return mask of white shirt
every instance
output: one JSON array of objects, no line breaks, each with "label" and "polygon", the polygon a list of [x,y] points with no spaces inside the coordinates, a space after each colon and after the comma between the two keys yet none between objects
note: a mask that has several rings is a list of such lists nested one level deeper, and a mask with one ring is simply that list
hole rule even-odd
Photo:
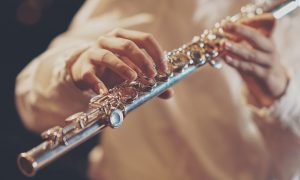
[{"label": "white shirt", "polygon": [[[128,116],[122,128],[115,130],[107,130],[102,134],[101,151],[97,147],[92,154],[89,174],[92,179],[220,179],[268,179],[275,176],[279,179],[290,179],[300,172],[300,143],[299,139],[300,131],[300,98],[298,94],[300,86],[299,72],[295,71],[300,66],[298,33],[300,29],[299,23],[295,23],[300,15],[298,13],[279,21],[275,32],[274,38],[281,56],[282,63],[293,73],[286,94],[271,107],[268,114],[264,116],[257,114],[245,103],[242,91],[244,86],[237,72],[225,65],[223,69],[217,70],[208,66],[202,67],[200,71],[182,81],[175,86],[176,97],[166,101],[157,99],[152,100],[135,111]],[[66,70],[66,64],[77,56],[84,49],[101,35],[115,28],[120,27],[148,32],[152,33],[166,50],[171,50],[191,40],[193,35],[197,35],[207,28],[228,15],[234,14],[247,1],[233,0],[182,0],[89,0],[77,14],[68,31],[57,38],[45,53],[33,60],[18,76],[16,84],[16,97],[18,109],[26,126],[32,131],[39,132],[57,124],[62,124],[64,118],[75,112],[84,110],[90,97],[76,89]]]}]

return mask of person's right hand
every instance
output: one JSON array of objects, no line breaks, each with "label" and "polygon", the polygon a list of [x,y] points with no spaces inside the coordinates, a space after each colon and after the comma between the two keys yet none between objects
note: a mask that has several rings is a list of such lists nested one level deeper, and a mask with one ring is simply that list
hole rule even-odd
[{"label": "person's right hand", "polygon": [[[75,62],[71,65],[70,69],[71,75],[75,84],[79,89],[84,90],[92,89],[96,94],[102,94],[107,92],[109,87],[110,88],[124,80],[131,81],[135,80],[139,74],[153,79],[158,73],[163,73],[167,72],[167,63],[163,58],[162,48],[151,34],[135,31],[122,29],[118,29],[109,33],[105,36],[101,36],[97,41],[97,42],[83,52]],[[172,96],[172,90],[168,90],[159,96],[166,99]]]}]

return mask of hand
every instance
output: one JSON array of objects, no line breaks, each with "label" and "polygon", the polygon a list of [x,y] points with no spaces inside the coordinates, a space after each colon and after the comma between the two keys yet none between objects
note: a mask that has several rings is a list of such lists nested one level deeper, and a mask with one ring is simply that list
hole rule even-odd
[{"label": "hand", "polygon": [[227,24],[224,28],[225,33],[229,34],[230,39],[224,42],[225,56],[225,62],[237,70],[242,76],[250,92],[256,101],[260,106],[271,106],[275,100],[285,93],[288,82],[288,77],[284,67],[280,62],[279,56],[275,46],[270,37],[274,27],[275,21],[272,15],[267,14],[248,19],[242,20],[241,22],[234,24]]},{"label": "hand", "polygon": [[[108,89],[125,80],[132,81],[137,78],[138,74],[153,78],[157,75],[158,71],[162,73],[167,72],[167,64],[163,57],[162,50],[158,43],[151,34],[135,31],[122,29],[118,29],[111,32],[105,36],[101,36],[96,43],[82,53],[76,61],[72,64],[70,69],[72,77],[77,87],[82,90],[92,89],[95,93],[100,94],[106,93]],[[172,90],[168,90],[159,96],[162,98],[170,98],[172,94]]]}]

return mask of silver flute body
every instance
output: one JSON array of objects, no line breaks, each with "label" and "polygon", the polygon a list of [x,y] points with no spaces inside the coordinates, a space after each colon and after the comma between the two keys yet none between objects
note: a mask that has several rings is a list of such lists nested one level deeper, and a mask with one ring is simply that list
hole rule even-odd
[{"label": "silver flute body", "polygon": [[160,74],[154,79],[149,79],[145,77],[140,77],[136,80],[132,82],[125,82],[109,90],[107,94],[95,96],[90,100],[89,107],[85,111],[76,113],[65,119],[65,126],[56,126],[45,131],[41,135],[44,140],[41,144],[26,152],[19,154],[17,161],[18,165],[23,174],[27,176],[34,176],[37,171],[77,146],[101,132],[104,128],[109,127],[116,128],[120,127],[126,114],[127,114],[151,99],[159,95],[179,81],[198,70],[203,65],[208,64],[219,69],[222,65],[219,59],[222,53],[221,41],[225,38],[222,28],[222,25],[228,22],[235,22],[245,17],[250,17],[267,12],[273,13],[274,17],[278,19],[297,9],[300,5],[300,0],[288,0],[278,5],[269,7],[251,4],[245,6],[241,8],[241,12],[233,16],[227,18],[221,22],[216,24],[212,29],[203,31],[205,32],[199,37],[194,37],[192,41],[175,50],[165,53],[166,59],[168,61],[169,73]]}]

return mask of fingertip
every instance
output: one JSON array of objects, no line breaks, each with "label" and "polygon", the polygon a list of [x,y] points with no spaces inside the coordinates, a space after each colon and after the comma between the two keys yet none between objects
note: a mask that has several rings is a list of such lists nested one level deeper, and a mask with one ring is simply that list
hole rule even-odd
[{"label": "fingertip", "polygon": [[158,97],[162,99],[166,99],[165,100],[169,99],[173,97],[175,92],[174,91],[173,89],[168,89],[160,95]]},{"label": "fingertip", "polygon": [[108,91],[105,87],[105,89],[101,89],[100,88],[99,93],[103,95],[104,94],[108,93]]},{"label": "fingertip", "polygon": [[91,89],[97,94],[104,94],[108,92],[108,89],[106,88],[107,87],[102,84],[102,83],[98,82],[100,83],[96,83],[94,87]]},{"label": "fingertip", "polygon": [[163,74],[164,73],[168,72],[168,66],[167,61],[163,59],[161,63],[160,70]]},{"label": "fingertip", "polygon": [[127,78],[127,80],[132,81],[133,81],[138,78],[136,77],[138,76],[136,72],[132,70],[132,71],[129,72]]}]

